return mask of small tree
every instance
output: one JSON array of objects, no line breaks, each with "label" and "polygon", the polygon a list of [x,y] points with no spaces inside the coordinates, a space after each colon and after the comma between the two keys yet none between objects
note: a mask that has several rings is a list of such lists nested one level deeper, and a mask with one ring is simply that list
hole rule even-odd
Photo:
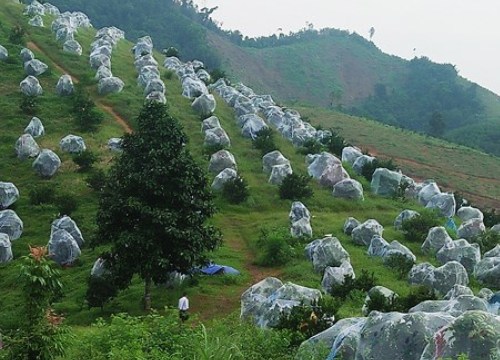
[{"label": "small tree", "polygon": [[429,231],[433,227],[439,226],[440,224],[439,216],[435,210],[425,209],[420,212],[420,215],[414,217],[410,219],[403,221],[401,228],[407,241],[422,243],[424,242]]},{"label": "small tree", "polygon": [[167,57],[179,57],[179,50],[176,48],[172,46],[166,49],[163,49],[162,53]]},{"label": "small tree", "polygon": [[15,24],[11,29],[9,35],[9,42],[14,43],[12,44],[20,45],[24,43],[24,39],[26,31],[25,30],[20,24]]},{"label": "small tree", "polygon": [[98,156],[90,150],[86,150],[79,153],[73,155],[72,158],[73,162],[79,166],[79,170],[83,172],[90,170],[95,162],[98,160]]},{"label": "small tree", "polygon": [[230,179],[223,184],[222,191],[222,196],[226,199],[231,203],[236,204],[244,202],[249,196],[249,192],[248,185],[245,179],[238,175],[237,177]]},{"label": "small tree", "polygon": [[349,145],[342,136],[332,129],[330,130],[331,134],[331,135],[322,139],[322,142],[326,147],[329,152],[335,155],[340,156],[342,155],[342,151],[344,147],[349,146]]},{"label": "small tree", "polygon": [[274,150],[279,149],[275,143],[274,137],[274,133],[272,129],[268,127],[264,127],[256,133],[255,137],[252,141],[253,147],[260,150],[262,155],[264,155]]},{"label": "small tree", "polygon": [[11,359],[28,359],[49,360],[58,358],[63,356],[65,352],[64,337],[67,330],[61,326],[62,317],[55,315],[51,308],[52,303],[62,295],[62,285],[59,271],[55,269],[53,264],[46,256],[47,251],[45,247],[30,248],[31,255],[23,257],[20,275],[20,281],[22,285],[23,303],[23,318],[20,322],[18,330],[12,337],[6,347]]},{"label": "small tree", "polygon": [[313,189],[309,186],[310,178],[309,176],[293,173],[286,176],[283,180],[279,187],[279,194],[281,199],[299,200],[309,198],[313,195]]},{"label": "small tree", "polygon": [[205,174],[192,158],[186,146],[187,140],[178,121],[168,115],[166,106],[155,102],[145,104],[137,120],[137,129],[134,133],[123,136],[122,155],[116,158],[108,173],[105,188],[101,191],[97,221],[98,229],[94,241],[94,245],[111,242],[111,249],[104,257],[117,287],[123,289],[128,287],[133,275],[137,274],[144,282],[144,308],[148,311],[151,307],[151,288],[153,282],[158,283],[165,282],[172,271],[186,273],[196,266],[204,264],[207,260],[206,252],[213,250],[219,245],[221,238],[219,231],[212,226],[205,225],[206,221],[214,214],[215,210]]},{"label": "small tree", "polygon": [[94,102],[87,93],[80,89],[78,89],[72,96],[73,103],[72,112],[76,123],[79,128],[83,131],[91,131],[95,130],[98,125],[103,121],[104,117],[102,113],[96,106]]}]

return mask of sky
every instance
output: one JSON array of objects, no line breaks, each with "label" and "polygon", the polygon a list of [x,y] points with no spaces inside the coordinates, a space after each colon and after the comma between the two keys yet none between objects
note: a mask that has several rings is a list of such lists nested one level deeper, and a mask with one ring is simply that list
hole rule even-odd
[{"label": "sky", "polygon": [[371,27],[376,29],[372,40],[383,52],[408,59],[418,56],[425,56],[438,63],[447,63],[455,65],[460,75],[500,95],[500,0],[327,0],[193,0],[201,8],[218,6],[217,10],[212,14],[212,18],[222,23],[222,28],[241,31],[244,36],[254,37],[278,34],[280,28],[285,34],[306,27],[308,23],[312,23],[315,29],[329,27],[355,32],[367,38]]}]

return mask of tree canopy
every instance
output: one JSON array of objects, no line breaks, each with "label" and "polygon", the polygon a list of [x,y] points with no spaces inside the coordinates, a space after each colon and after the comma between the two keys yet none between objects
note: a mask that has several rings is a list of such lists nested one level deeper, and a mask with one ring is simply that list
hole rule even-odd
[{"label": "tree canopy", "polygon": [[134,274],[138,274],[145,282],[145,305],[147,309],[151,282],[159,283],[167,280],[170,272],[177,271],[185,273],[206,261],[206,252],[213,250],[219,245],[221,238],[219,231],[205,222],[216,212],[204,172],[194,161],[186,147],[187,138],[177,120],[168,115],[166,106],[158,103],[148,103],[143,108],[138,118],[138,128],[136,132],[123,136],[123,153],[116,158],[110,170],[106,184],[101,194],[97,219],[98,229],[94,244],[111,243],[111,249],[104,257],[118,288],[126,288]]}]

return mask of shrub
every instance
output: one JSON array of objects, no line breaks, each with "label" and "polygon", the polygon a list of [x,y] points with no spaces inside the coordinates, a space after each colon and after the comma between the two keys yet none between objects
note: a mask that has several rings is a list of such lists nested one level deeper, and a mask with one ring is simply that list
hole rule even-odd
[{"label": "shrub", "polygon": [[312,154],[316,154],[322,152],[324,149],[324,145],[320,142],[314,139],[308,139],[303,143],[301,147],[298,148],[297,152],[304,155]]},{"label": "shrub", "polygon": [[497,214],[495,209],[492,208],[492,209],[484,211],[483,212],[484,217],[483,222],[486,227],[492,227],[497,224],[500,224],[500,214]]},{"label": "shrub", "polygon": [[398,279],[402,279],[406,278],[409,272],[414,265],[414,261],[408,257],[404,255],[399,253],[400,254],[395,254],[390,256],[385,262],[386,266],[393,269],[396,273],[398,275]]},{"label": "shrub", "polygon": [[275,229],[271,230],[265,229],[261,229],[261,233],[257,241],[257,245],[259,252],[256,263],[263,266],[273,266],[282,265],[288,262],[294,255],[294,248],[290,245],[292,241],[290,233],[285,229]]},{"label": "shrub", "polygon": [[414,217],[403,222],[401,227],[404,234],[405,239],[408,241],[423,243],[424,242],[430,228],[440,225],[440,220],[436,211],[437,210],[424,209],[418,216]]},{"label": "shrub", "polygon": [[249,194],[248,185],[245,179],[240,176],[238,176],[225,182],[222,188],[222,195],[225,199],[231,203],[236,204],[243,202],[248,198]]},{"label": "shrub", "polygon": [[17,24],[11,28],[9,35],[9,42],[13,44],[20,45],[24,43],[25,32],[26,33],[24,28],[19,24]]},{"label": "shrub", "polygon": [[43,184],[33,188],[29,192],[29,203],[32,205],[50,204],[54,202],[55,198],[55,194],[53,189],[54,188],[48,185]]},{"label": "shrub", "polygon": [[208,159],[210,159],[211,155],[221,150],[227,149],[226,148],[224,145],[220,144],[212,144],[214,145],[210,145],[204,146],[202,151],[203,153],[207,158]]},{"label": "shrub", "polygon": [[293,173],[286,176],[279,187],[279,195],[281,199],[299,200],[309,198],[313,195],[313,190],[309,185],[310,177],[299,174]]},{"label": "shrub", "polygon": [[292,346],[297,346],[309,338],[323,331],[332,326],[337,319],[337,312],[341,305],[341,301],[337,299],[328,296],[324,296],[317,301],[313,301],[311,305],[303,305],[293,307],[289,313],[283,312],[280,317],[278,325],[274,328],[281,330],[290,330],[292,333]]},{"label": "shrub", "polygon": [[72,112],[76,123],[79,128],[83,131],[91,131],[95,130],[98,125],[103,121],[104,117],[103,113],[97,109],[95,104],[88,94],[84,93],[81,89],[77,89],[77,91],[73,94],[72,98],[73,102]]},{"label": "shrub", "polygon": [[21,100],[19,107],[24,114],[29,115],[35,115],[38,109],[38,98],[35,96],[30,96],[23,94]]},{"label": "shrub", "polygon": [[91,169],[94,163],[98,160],[98,156],[90,150],[87,150],[73,155],[72,160],[79,166],[79,170],[82,171],[87,171]]},{"label": "shrub", "polygon": [[370,274],[364,269],[361,270],[361,275],[354,279],[349,275],[344,276],[344,283],[341,285],[332,287],[330,294],[334,297],[337,297],[343,300],[345,300],[353,290],[357,290],[365,292],[369,291],[372,287],[376,286],[377,281],[378,281],[373,272]]},{"label": "shrub", "polygon": [[168,48],[163,50],[163,54],[167,57],[171,57],[176,56],[174,57],[179,57],[179,50],[176,48],[172,46]]},{"label": "shrub", "polygon": [[329,152],[338,156],[341,156],[343,148],[349,145],[342,136],[332,129],[330,129],[331,133],[331,135],[326,137],[322,139],[322,142],[326,147]]},{"label": "shrub", "polygon": [[96,191],[100,191],[104,188],[106,181],[106,173],[101,169],[97,169],[92,171],[90,175],[86,178],[86,182],[92,189]]},{"label": "shrub", "polygon": [[369,312],[373,310],[384,312],[396,311],[406,313],[412,308],[422,302],[429,300],[436,300],[437,297],[433,290],[423,286],[418,286],[411,290],[409,294],[405,296],[394,296],[387,298],[381,294],[377,293],[371,295],[369,300],[366,305]]},{"label": "shrub", "polygon": [[99,307],[103,309],[104,305],[117,295],[118,289],[114,284],[110,275],[103,275],[101,276],[90,276],[87,281],[87,289],[85,297],[86,302],[89,308],[95,307]]},{"label": "shrub", "polygon": [[70,194],[61,194],[55,197],[54,203],[56,206],[61,216],[64,215],[70,216],[78,207],[78,202],[75,196]]},{"label": "shrub", "polygon": [[222,70],[218,68],[213,70],[210,73],[211,81],[214,83],[218,80],[222,78],[226,79],[226,73]]},{"label": "shrub", "polygon": [[483,233],[474,237],[472,241],[478,244],[480,248],[482,253],[486,252],[492,249],[497,245],[500,244],[500,234],[496,232],[489,229]]},{"label": "shrub", "polygon": [[371,162],[369,162],[364,165],[361,171],[361,175],[367,179],[368,181],[372,181],[373,174],[377,168],[385,168],[389,170],[396,170],[397,166],[396,165],[393,161],[393,159],[386,160],[382,159],[375,159]]},{"label": "shrub", "polygon": [[261,150],[261,155],[264,155],[274,150],[277,150],[278,148],[275,143],[274,137],[274,133],[272,129],[268,127],[264,127],[256,133],[256,137],[252,140],[252,144],[254,148]]}]

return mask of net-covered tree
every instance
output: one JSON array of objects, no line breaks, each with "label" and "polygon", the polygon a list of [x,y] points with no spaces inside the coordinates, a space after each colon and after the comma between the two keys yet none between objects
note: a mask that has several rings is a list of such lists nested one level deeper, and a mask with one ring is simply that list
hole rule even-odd
[{"label": "net-covered tree", "polygon": [[215,212],[211,194],[204,171],[195,163],[186,147],[187,139],[178,121],[167,114],[167,106],[156,103],[148,103],[143,108],[137,120],[138,126],[136,132],[124,136],[121,155],[117,157],[111,168],[101,195],[97,219],[98,229],[94,242],[98,244],[111,242],[111,249],[104,258],[117,286],[122,289],[127,288],[134,274],[138,274],[145,282],[144,303],[145,310],[151,307],[151,286],[153,282],[158,283],[166,281],[171,271],[187,272],[195,266],[206,262],[206,253],[215,249],[221,241],[220,232],[214,227],[205,223]]}]

